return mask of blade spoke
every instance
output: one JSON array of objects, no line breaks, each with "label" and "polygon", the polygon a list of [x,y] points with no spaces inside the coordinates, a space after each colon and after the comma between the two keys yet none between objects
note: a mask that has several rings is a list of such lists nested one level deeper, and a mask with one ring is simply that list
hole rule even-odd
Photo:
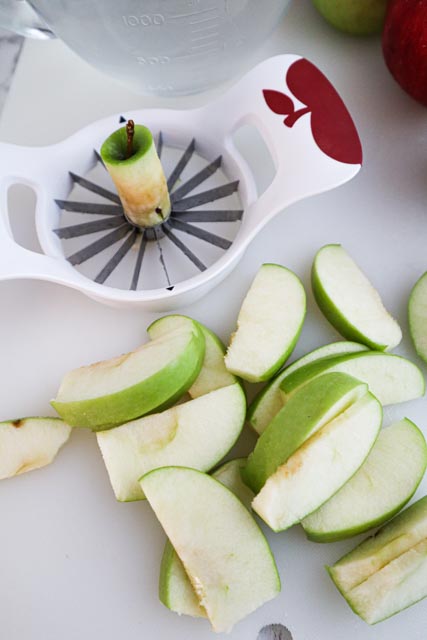
[{"label": "blade spoke", "polygon": [[237,181],[232,182],[189,197],[175,202],[173,207],[175,211],[186,211],[193,208],[228,196],[237,191],[239,182]]},{"label": "blade spoke", "polygon": [[222,160],[222,156],[220,156],[212,162],[173,192],[171,195],[171,199],[172,203],[181,199],[205,181],[216,172],[221,165]]},{"label": "blade spoke", "polygon": [[110,275],[127,254],[130,250],[135,242],[138,232],[135,228],[125,241],[116,252],[101,271],[99,273],[95,279],[96,283],[103,284]]},{"label": "blade spoke", "polygon": [[183,232],[198,238],[207,242],[213,245],[221,248],[225,250],[231,246],[232,242],[227,239],[200,228],[194,226],[185,222],[181,222],[179,219],[174,220],[172,219],[168,224],[174,229],[179,230]]},{"label": "blade spoke", "polygon": [[182,155],[180,159],[171,173],[167,181],[167,185],[170,192],[171,191],[187,165],[193,155],[195,148],[195,139],[193,138],[188,146]]},{"label": "blade spoke", "polygon": [[117,227],[125,223],[125,218],[114,217],[112,218],[106,218],[85,223],[54,229],[54,233],[61,239],[68,239],[82,236]]},{"label": "blade spoke", "polygon": [[73,181],[78,184],[83,188],[120,205],[121,203],[119,196],[111,191],[76,174],[70,171],[69,173]]},{"label": "blade spoke", "polygon": [[127,222],[122,226],[85,247],[68,258],[68,261],[75,266],[80,264],[86,261],[112,245],[116,242],[124,237],[129,231],[129,226]]},{"label": "blade spoke", "polygon": [[165,234],[186,257],[201,271],[205,271],[207,267],[203,264],[191,250],[171,231],[169,227],[165,224],[163,228]]}]

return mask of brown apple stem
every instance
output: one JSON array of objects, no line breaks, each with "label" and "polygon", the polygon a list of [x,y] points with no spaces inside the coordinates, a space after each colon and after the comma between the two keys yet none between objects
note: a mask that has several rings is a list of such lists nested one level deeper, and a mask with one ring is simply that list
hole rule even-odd
[{"label": "brown apple stem", "polygon": [[133,154],[133,142],[135,129],[135,125],[133,120],[128,120],[126,125],[127,141],[127,152],[126,159],[130,158]]}]

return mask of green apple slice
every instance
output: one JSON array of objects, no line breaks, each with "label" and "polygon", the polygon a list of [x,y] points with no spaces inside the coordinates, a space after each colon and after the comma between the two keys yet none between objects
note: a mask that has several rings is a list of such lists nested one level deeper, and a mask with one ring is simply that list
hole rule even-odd
[{"label": "green apple slice", "polygon": [[[184,614],[195,617],[207,617],[206,612],[200,605],[190,580],[179,557],[169,540],[166,543],[162,559],[159,583],[159,598],[166,607],[180,615]],[[246,462],[244,458],[229,461],[222,465],[210,475],[233,492],[249,510],[254,494],[242,481],[240,473]]]},{"label": "green apple slice", "polygon": [[29,417],[0,423],[0,479],[9,478],[25,472],[40,468],[51,463],[62,446],[68,441],[71,431],[71,427],[58,418]]},{"label": "green apple slice", "polygon": [[243,302],[237,321],[237,329],[232,337],[225,359],[227,370],[250,382],[258,382],[270,379],[280,368],[291,353],[300,335],[306,312],[306,297],[302,283],[294,273],[280,265],[264,264],[258,272]]},{"label": "green apple slice", "polygon": [[262,532],[249,512],[232,492],[212,477],[194,470],[181,467],[168,467],[155,470],[141,478],[142,489],[178,555],[192,584],[200,605],[205,611],[215,631],[220,632],[230,631],[234,624],[263,604],[276,596],[280,590],[280,581],[272,553]]},{"label": "green apple slice", "polygon": [[283,403],[298,388],[317,376],[332,372],[339,372],[346,373],[367,383],[370,390],[383,405],[393,404],[412,400],[425,395],[425,379],[420,369],[410,361],[402,357],[377,351],[366,351],[319,360],[302,367],[281,382],[281,390],[284,394]]},{"label": "green apple slice", "polygon": [[101,157],[116,187],[127,218],[135,225],[143,228],[157,225],[165,221],[170,216],[171,206],[167,183],[151,132],[143,125],[134,125],[133,121],[129,121],[126,127],[121,128],[110,135],[101,147]]},{"label": "green apple slice", "polygon": [[391,616],[419,601],[427,596],[427,496],[426,496],[402,512],[375,534],[346,555],[328,570],[337,587],[355,613],[369,624],[374,624]]},{"label": "green apple slice", "polygon": [[348,339],[363,343],[373,349],[381,350],[393,348],[399,344],[402,338],[401,329],[385,308],[378,293],[373,287],[367,278],[340,244],[332,245],[325,246],[319,250],[315,257],[312,270],[312,287],[315,298],[321,310],[329,321],[341,335]]},{"label": "green apple slice", "polygon": [[242,473],[243,479],[254,492],[259,492],[270,476],[294,454],[307,439],[345,410],[357,400],[368,392],[367,385],[347,375],[340,373],[331,373],[314,379],[295,393],[275,417],[260,437],[253,452],[249,455],[247,464]]},{"label": "green apple slice", "polygon": [[97,430],[108,428],[170,405],[180,398],[194,382],[202,366],[205,348],[203,335],[196,323],[189,319],[181,327],[143,345],[133,352],[108,360],[74,370],[64,376],[57,397],[52,404],[62,418],[73,427],[88,427]]},{"label": "green apple slice", "polygon": [[258,393],[249,408],[247,419],[249,423],[260,436],[274,417],[283,406],[283,398],[280,388],[282,381],[290,375],[302,367],[314,361],[333,356],[354,353],[362,351],[367,351],[368,347],[357,343],[345,341],[339,341],[325,345],[314,350],[303,356],[285,368]]},{"label": "green apple slice", "polygon": [[308,538],[318,542],[331,542],[347,538],[362,533],[387,521],[400,511],[414,494],[425,473],[427,462],[427,445],[422,433],[409,419],[403,419],[380,432],[379,436],[367,459],[350,481],[341,488],[335,495],[316,511],[302,521],[302,525]]},{"label": "green apple slice", "polygon": [[150,415],[109,430],[97,433],[98,442],[116,498],[120,501],[131,501],[145,498],[138,481],[141,476],[156,468],[173,465],[187,466],[204,471],[210,470],[227,454],[239,436],[244,423],[246,407],[246,400],[240,384],[234,384],[176,406],[162,413]]},{"label": "green apple slice", "polygon": [[427,271],[416,283],[413,288],[410,295],[408,307],[408,312],[410,333],[416,350],[419,356],[427,363]]},{"label": "green apple slice", "polygon": [[[193,399],[212,391],[238,382],[238,378],[227,371],[224,361],[225,351],[225,347],[216,334],[198,321],[198,325],[203,334],[205,341],[205,354],[202,367],[198,376],[192,386],[188,389],[188,393]],[[147,330],[152,340],[179,327],[189,319],[185,316],[179,315],[169,315],[161,318],[150,325]]]},{"label": "green apple slice", "polygon": [[357,471],[368,455],[376,439],[381,426],[382,414],[381,405],[372,394],[367,393],[312,436],[282,465],[269,478],[252,503],[252,509],[275,531],[282,531],[297,523],[317,509],[337,492]]}]

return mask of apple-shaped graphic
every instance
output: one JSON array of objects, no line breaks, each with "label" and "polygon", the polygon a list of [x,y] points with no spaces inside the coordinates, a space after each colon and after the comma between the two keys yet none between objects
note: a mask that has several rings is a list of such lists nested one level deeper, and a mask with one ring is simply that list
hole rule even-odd
[{"label": "apple-shaped graphic", "polygon": [[387,12],[382,43],[384,58],[389,69],[394,78],[407,93],[427,107],[427,0],[390,0]]},{"label": "apple-shaped graphic", "polygon": [[306,106],[296,110],[292,98],[285,94],[274,90],[264,89],[263,94],[268,106],[275,113],[279,115],[285,115],[284,124],[289,127],[293,127],[300,117],[310,114],[312,131],[314,139],[319,148],[327,155],[337,161],[350,164],[362,164],[362,150],[360,140],[352,119],[343,101],[333,86],[320,70],[308,60],[301,58],[295,62],[289,67],[286,77],[287,86],[295,98]]}]

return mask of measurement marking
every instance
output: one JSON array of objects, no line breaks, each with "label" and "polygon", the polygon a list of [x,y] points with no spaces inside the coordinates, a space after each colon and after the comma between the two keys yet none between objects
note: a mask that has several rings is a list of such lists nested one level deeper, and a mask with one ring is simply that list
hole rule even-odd
[{"label": "measurement marking", "polygon": [[195,20],[190,20],[190,25],[194,25],[201,24],[206,22],[210,22],[213,20],[217,20],[218,18],[218,16],[216,15],[212,17],[205,18],[201,20],[193,21]]},{"label": "measurement marking", "polygon": [[211,34],[208,34],[194,38],[194,37],[191,38],[191,42],[205,41],[206,40],[213,38],[217,38],[218,36],[218,32],[215,32]]},{"label": "measurement marking", "polygon": [[203,50],[203,52],[207,51],[206,47],[210,47],[214,44],[214,49],[207,49],[210,51],[215,51],[219,50],[218,46],[218,42],[216,40],[214,41],[213,41],[202,44],[192,46],[189,48],[193,51],[197,51],[201,49]]},{"label": "measurement marking", "polygon": [[216,29],[218,25],[208,25],[197,29],[191,29],[191,33],[194,34],[203,32],[208,30],[215,29]]},{"label": "measurement marking", "polygon": [[168,16],[168,19],[175,19],[192,17],[196,16],[201,15],[204,13],[211,12],[215,12],[217,15],[217,8],[215,7],[210,7],[212,8],[207,8],[205,9],[183,14],[177,14]]}]

